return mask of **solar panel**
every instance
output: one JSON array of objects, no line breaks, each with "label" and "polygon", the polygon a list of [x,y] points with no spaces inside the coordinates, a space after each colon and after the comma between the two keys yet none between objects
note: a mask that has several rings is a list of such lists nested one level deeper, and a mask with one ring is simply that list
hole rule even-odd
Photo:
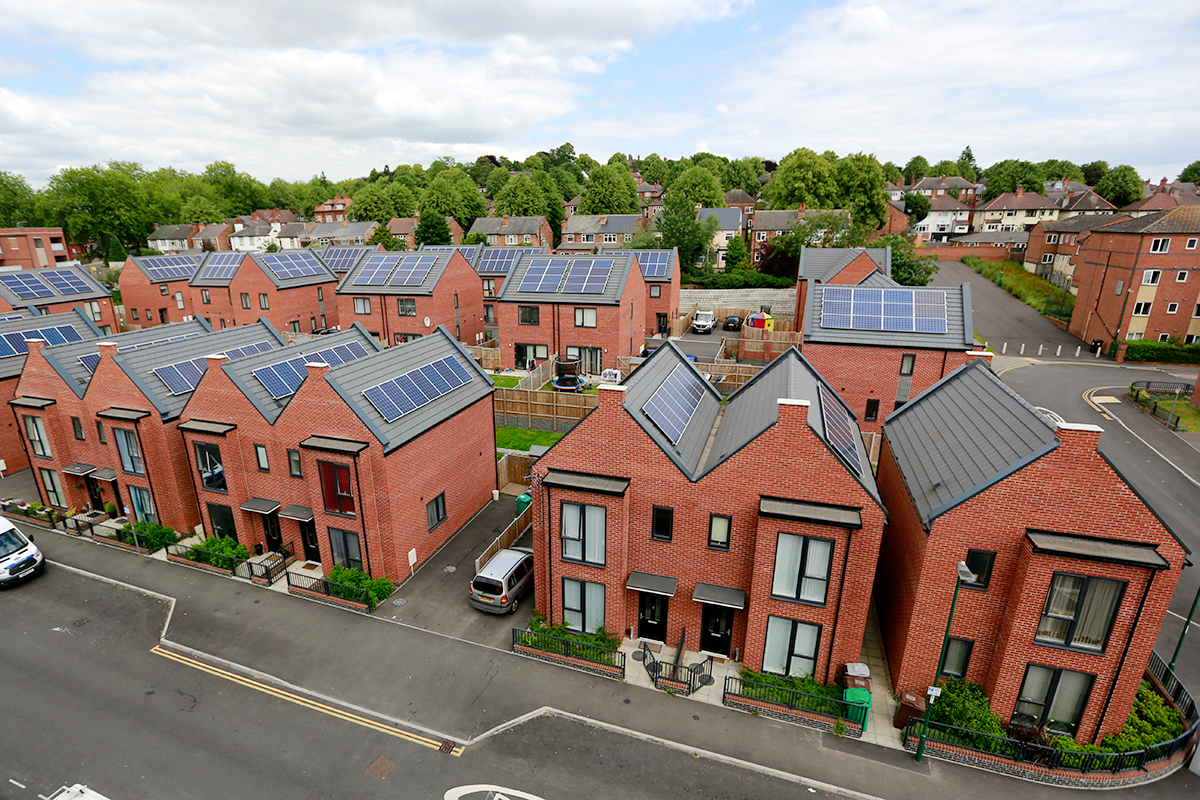
[{"label": "solar panel", "polygon": [[673,444],[677,443],[693,416],[704,393],[703,384],[693,371],[680,363],[668,376],[645,404],[642,410]]},{"label": "solar panel", "polygon": [[562,259],[542,258],[532,260],[519,288],[520,291],[546,292],[556,292],[568,267],[571,263],[571,259]]},{"label": "solar panel", "polygon": [[[166,338],[118,347],[117,353],[122,353],[155,345],[199,337],[201,334],[197,332]],[[79,357],[80,362],[88,369],[89,373],[94,373],[96,367],[99,363],[101,358],[99,353],[93,353],[84,355]]]},{"label": "solar panel", "polygon": [[81,276],[70,270],[43,270],[38,273],[42,278],[60,293],[66,295],[84,293],[94,291]]},{"label": "solar panel", "polygon": [[393,379],[364,390],[363,394],[387,422],[391,422],[470,382],[471,376],[465,367],[452,355],[429,364],[409,371]]},{"label": "solar panel", "polygon": [[562,288],[562,292],[569,293],[598,294],[603,292],[614,263],[612,260],[577,260],[572,263],[568,274]]},{"label": "solar panel", "polygon": [[363,265],[352,281],[353,285],[369,286],[386,284],[388,278],[398,262],[402,258],[402,254],[392,253],[376,253],[367,257]]},{"label": "solar panel", "polygon": [[421,245],[418,252],[461,252],[463,256],[467,261],[471,261],[474,257],[479,247],[478,245]]},{"label": "solar panel", "polygon": [[264,264],[280,279],[296,278],[311,275],[325,274],[328,270],[317,258],[313,253],[304,251],[298,252],[288,252],[266,253],[260,256]]},{"label": "solar panel", "polygon": [[208,256],[200,270],[198,277],[209,279],[227,279],[233,277],[245,256],[241,253],[233,252],[223,252],[221,253],[212,253]]},{"label": "solar panel", "polygon": [[947,333],[945,292],[936,290],[888,289],[861,287],[825,287],[822,301],[821,327],[829,328],[929,333]]},{"label": "solar panel", "polygon": [[20,314],[13,314],[15,315],[0,316],[0,322],[13,321],[13,320],[24,319],[26,315]]},{"label": "solar panel", "polygon": [[101,359],[99,352],[78,357],[80,361],[90,373],[94,373]]},{"label": "solar panel", "polygon": [[83,337],[71,326],[56,326],[0,335],[0,358],[16,355],[26,354],[28,350],[26,339],[39,339],[45,342],[46,346],[52,346],[69,342],[82,341]]},{"label": "solar panel", "polygon": [[192,276],[199,262],[194,256],[152,256],[141,258],[139,263],[150,276],[153,281],[165,281]]},{"label": "solar panel", "polygon": [[[152,371],[161,379],[173,395],[180,395],[194,390],[207,369],[207,356],[156,368]],[[225,351],[223,354],[230,362],[271,349],[271,342],[265,341]]]},{"label": "solar panel", "polygon": [[860,477],[863,473],[855,442],[856,430],[846,410],[835,395],[822,383],[820,387],[821,404],[826,440],[843,458],[849,467]]},{"label": "solar panel", "polygon": [[299,356],[254,370],[253,374],[272,395],[276,399],[281,399],[295,393],[307,376],[306,364],[319,362],[327,364],[332,367],[351,362],[367,356],[369,352],[360,342],[352,341],[342,345],[337,345],[311,353],[303,353]]},{"label": "solar panel", "polygon": [[523,247],[511,248],[489,247],[484,249],[476,269],[480,273],[486,272],[491,273],[507,273],[521,256],[527,254],[540,254],[544,251],[545,247]]},{"label": "solar panel", "polygon": [[365,252],[372,252],[376,248],[365,246],[359,247],[328,247],[321,256],[328,267],[338,274],[348,272]]},{"label": "solar panel", "polygon": [[669,272],[672,250],[637,250],[632,251],[637,259],[644,277],[665,277]]},{"label": "solar panel", "polygon": [[24,272],[19,272],[0,275],[0,281],[21,299],[28,299],[52,296],[54,293],[35,275]]},{"label": "solar panel", "polygon": [[402,258],[388,281],[388,285],[399,286],[420,286],[440,257],[436,255],[410,255]]}]

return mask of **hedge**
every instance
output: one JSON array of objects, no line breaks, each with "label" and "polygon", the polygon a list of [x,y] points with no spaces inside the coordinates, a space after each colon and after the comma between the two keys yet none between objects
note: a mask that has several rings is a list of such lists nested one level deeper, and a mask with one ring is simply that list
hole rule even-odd
[{"label": "hedge", "polygon": [[[180,539],[172,528],[157,522],[139,521],[131,525],[126,525],[115,533],[115,538],[122,542],[133,544],[152,552],[159,550],[167,544],[174,544]],[[136,532],[136,541],[134,536]]]},{"label": "hedge", "polygon": [[741,677],[744,681],[776,687],[797,692],[840,700],[843,696],[843,690],[838,686],[833,684],[829,685],[821,684],[810,676],[784,676],[768,672],[759,672],[744,666],[741,671]]},{"label": "hedge", "polygon": [[1150,362],[1195,365],[1200,364],[1200,343],[1188,344],[1181,344],[1177,342],[1164,342],[1141,340],[1127,342],[1128,346],[1125,356],[1125,361],[1140,362]]},{"label": "hedge", "polygon": [[796,286],[796,280],[764,274],[751,269],[735,269],[724,273],[700,274],[685,271],[681,278],[681,284],[706,289],[776,288],[792,288]]},{"label": "hedge", "polygon": [[[361,570],[335,565],[330,572],[327,579],[330,583],[353,587],[367,590],[371,598],[373,607],[377,606],[394,592],[395,586],[389,578],[379,578],[373,579]],[[330,590],[334,595],[338,594],[336,586],[331,586]]]},{"label": "hedge", "polygon": [[564,624],[550,625],[540,611],[536,611],[529,623],[528,630],[532,632],[562,638],[570,638],[582,643],[614,650],[619,649],[622,637],[608,632],[603,626],[591,633],[581,633],[570,629]]}]

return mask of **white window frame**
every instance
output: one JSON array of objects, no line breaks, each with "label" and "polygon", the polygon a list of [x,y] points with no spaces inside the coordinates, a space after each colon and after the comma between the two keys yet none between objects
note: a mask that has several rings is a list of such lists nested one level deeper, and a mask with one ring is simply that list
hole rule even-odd
[{"label": "white window frame", "polygon": [[1169,302],[1167,308],[1167,314],[1176,314],[1178,311],[1179,303],[1175,302]]},{"label": "white window frame", "polygon": [[1171,241],[1169,237],[1165,237],[1161,238],[1155,238],[1151,240],[1150,253],[1164,254],[1169,252],[1170,241]]},{"label": "white window frame", "polygon": [[1161,270],[1155,269],[1150,269],[1143,272],[1142,281],[1142,285],[1158,285],[1161,278]]},{"label": "white window frame", "polygon": [[1041,263],[1045,264],[1052,263],[1054,259],[1054,254],[1048,252],[1042,254]]},{"label": "white window frame", "polygon": [[1153,301],[1146,302],[1135,302],[1132,316],[1147,317],[1150,315],[1152,309]]},{"label": "white window frame", "polygon": [[505,239],[505,245],[514,245],[518,243],[518,234],[506,234]]},{"label": "white window frame", "polygon": [[1046,239],[1046,244],[1057,244],[1059,240],[1059,234],[1047,234]]},{"label": "white window frame", "polygon": [[1182,283],[1187,282],[1188,276],[1188,270],[1181,270],[1177,272],[1176,279],[1176,283]]},{"label": "white window frame", "polygon": [[1193,250],[1197,249],[1198,237],[1191,237],[1186,240],[1185,250]]},{"label": "white window frame", "polygon": [[1158,342],[1165,343],[1169,342],[1170,338],[1170,333],[1160,333],[1158,338]]}]

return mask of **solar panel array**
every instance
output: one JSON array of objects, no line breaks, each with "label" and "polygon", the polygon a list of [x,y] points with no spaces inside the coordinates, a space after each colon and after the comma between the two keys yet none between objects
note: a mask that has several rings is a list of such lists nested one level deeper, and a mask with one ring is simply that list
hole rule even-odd
[{"label": "solar panel array", "polygon": [[642,409],[656,426],[664,433],[673,444],[677,444],[695,412],[704,393],[703,384],[696,374],[683,364],[676,366],[646,403]]},{"label": "solar panel array", "polygon": [[872,330],[929,333],[947,333],[946,294],[942,291],[926,289],[888,289],[861,287],[826,287],[823,293],[821,327],[860,330]]},{"label": "solar panel array", "polygon": [[467,261],[471,261],[474,257],[479,247],[478,245],[421,245],[418,251],[425,252],[460,252]]},{"label": "solar panel array", "polygon": [[337,345],[311,353],[301,355],[288,360],[256,369],[252,373],[275,399],[281,399],[295,393],[307,376],[306,364],[315,362],[324,363],[334,367],[366,357],[369,352],[360,342],[352,341],[346,344]]},{"label": "solar panel array", "polygon": [[847,411],[834,394],[822,383],[820,389],[822,415],[824,420],[825,436],[828,442],[843,458],[856,475],[862,476],[862,467],[855,442],[856,428],[852,422]]},{"label": "solar panel array", "polygon": [[[184,394],[194,390],[207,368],[207,356],[157,368],[153,371],[167,387],[171,394],[176,395]],[[229,361],[232,361],[272,349],[272,343],[267,341],[228,350],[223,353]]]},{"label": "solar panel array", "polygon": [[557,292],[568,267],[571,263],[570,259],[560,258],[542,258],[531,260],[530,265],[525,274],[518,290],[522,291],[545,292]]},{"label": "solar panel array", "polygon": [[471,376],[465,367],[453,356],[448,356],[438,361],[412,370],[393,379],[364,390],[363,394],[387,422],[392,422],[404,415],[424,406],[455,389],[470,382]]},{"label": "solar panel array", "polygon": [[150,276],[152,281],[166,281],[181,278],[190,278],[198,265],[198,259],[191,256],[152,256],[141,258],[139,262],[142,267]]},{"label": "solar panel array", "polygon": [[644,277],[664,277],[669,274],[671,258],[673,251],[669,250],[638,250],[632,251],[638,261]]},{"label": "solar panel array", "polygon": [[603,292],[615,264],[613,259],[532,258],[518,290],[545,293],[557,292],[581,294],[598,294]]},{"label": "solar panel array", "polygon": [[0,358],[28,353],[28,348],[25,342],[29,339],[41,339],[49,346],[71,342],[82,341],[83,337],[71,326],[56,326],[46,328],[19,332],[0,335]]},{"label": "solar panel array", "polygon": [[266,253],[260,256],[264,264],[280,279],[287,279],[327,273],[327,269],[317,258],[313,253],[304,251],[298,252],[288,252]]},{"label": "solar panel array", "polygon": [[508,273],[521,255],[530,254],[540,254],[544,252],[545,247],[521,247],[513,248],[489,247],[484,249],[476,268],[477,272],[484,273]]},{"label": "solar panel array", "polygon": [[80,275],[70,270],[44,270],[38,273],[42,278],[61,294],[66,295],[84,293],[93,291],[93,287],[89,286]]},{"label": "solar panel array", "polygon": [[245,257],[244,253],[234,252],[211,253],[205,261],[197,277],[209,279],[228,279],[233,277]]},{"label": "solar panel array", "polygon": [[[199,337],[201,334],[198,332],[182,335],[118,347],[117,353],[121,353],[155,345]],[[80,361],[90,373],[94,372],[100,361],[101,357],[99,353],[91,353],[79,357]]]},{"label": "solar panel array", "polygon": [[352,283],[361,286],[418,286],[422,284],[430,271],[441,256],[434,254],[413,254],[377,253],[368,256]]},{"label": "solar panel array", "polygon": [[364,252],[376,251],[374,247],[362,246],[364,247],[330,247],[325,250],[322,257],[328,267],[337,273],[345,273],[351,269]]},{"label": "solar panel array", "polygon": [[20,299],[29,299],[53,296],[53,292],[35,275],[25,272],[18,272],[0,275],[0,281]]},{"label": "solar panel array", "polygon": [[562,289],[564,293],[600,294],[604,291],[614,264],[613,260],[596,260],[594,261],[575,261],[570,268]]},{"label": "solar panel array", "polygon": [[25,315],[21,314],[13,314],[15,315],[0,316],[0,322],[4,322],[16,320],[25,318]]}]

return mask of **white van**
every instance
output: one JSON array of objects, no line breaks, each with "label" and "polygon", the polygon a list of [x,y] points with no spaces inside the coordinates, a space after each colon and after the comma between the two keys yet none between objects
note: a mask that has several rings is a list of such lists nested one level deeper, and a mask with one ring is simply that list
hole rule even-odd
[{"label": "white van", "polygon": [[38,574],[43,570],[45,563],[43,556],[30,537],[24,534],[8,519],[0,517],[0,585],[7,585],[15,583]]}]

